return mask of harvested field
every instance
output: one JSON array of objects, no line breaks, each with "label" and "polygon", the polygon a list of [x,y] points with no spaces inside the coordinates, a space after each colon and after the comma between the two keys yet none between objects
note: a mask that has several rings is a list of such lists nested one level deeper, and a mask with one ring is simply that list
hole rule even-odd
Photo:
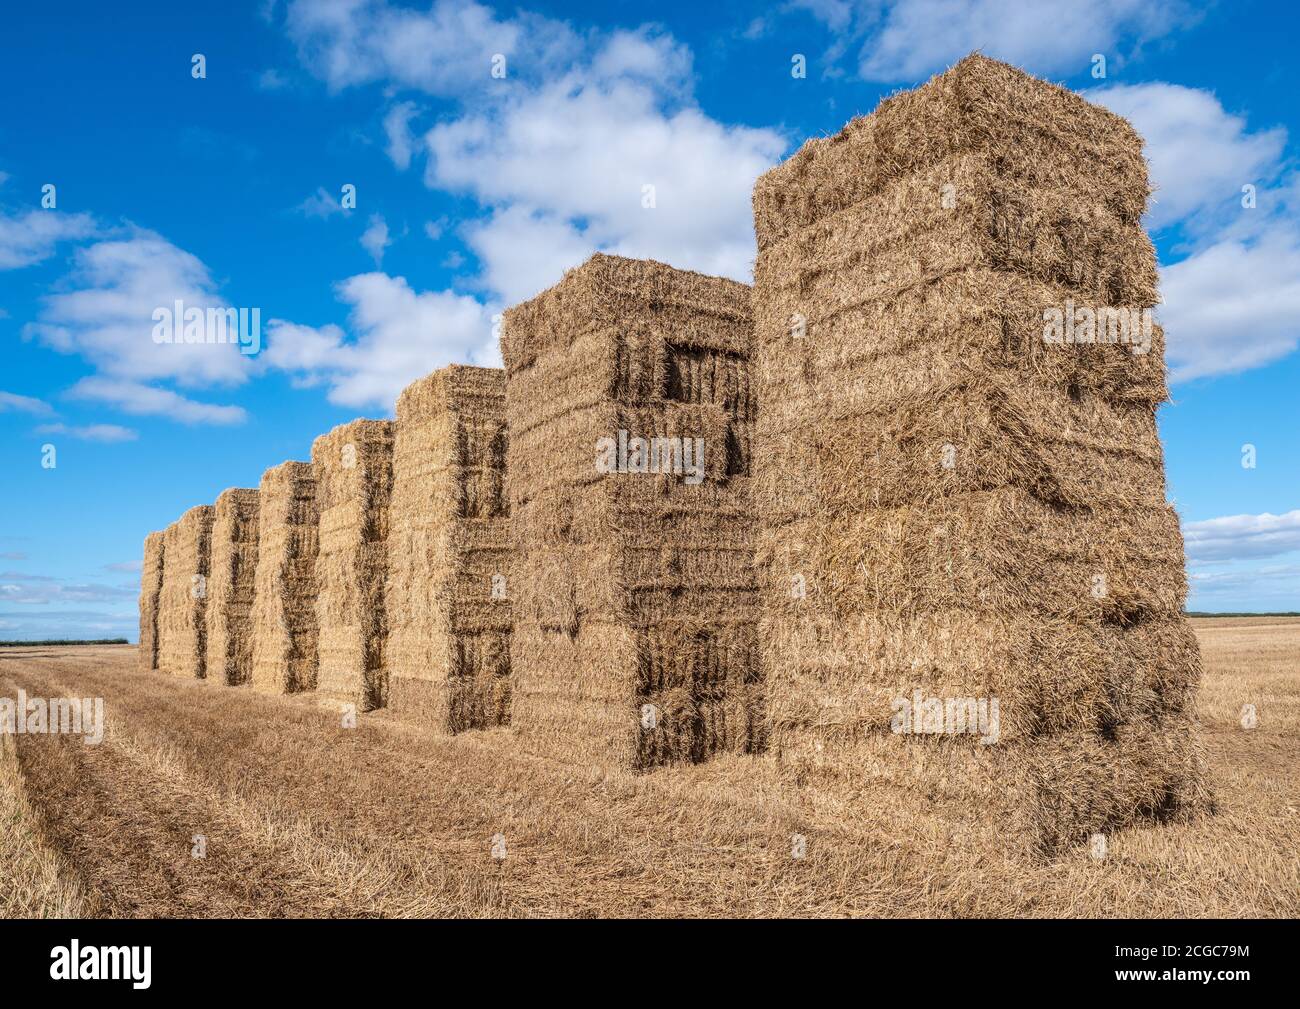
[{"label": "harvested field", "polygon": [[318,585],[315,571],[319,540],[315,474],[311,463],[290,461],[266,471],[260,483],[258,549],[252,629],[252,684],[256,689],[276,693],[293,693],[315,689],[318,662],[316,602]]},{"label": "harvested field", "polygon": [[193,678],[204,678],[206,665],[206,617],[211,535],[214,512],[213,506],[204,505],[192,508],[165,530],[163,551],[165,559],[158,620],[158,665],[162,671],[172,675]]},{"label": "harvested field", "polygon": [[[813,140],[758,181],[753,199],[760,252],[755,268],[756,392],[761,404],[754,444],[763,673],[771,705],[771,746],[798,789],[805,812],[907,806],[919,795],[930,796],[955,848],[1005,835],[1042,856],[1133,822],[1189,820],[1213,807],[1201,770],[1195,702],[1200,666],[1195,641],[1182,623],[1187,586],[1179,518],[1167,503],[1155,411],[1166,398],[1162,334],[1142,316],[1157,300],[1155,251],[1140,222],[1150,192],[1140,139],[1126,121],[1070,92],[974,55],[912,92],[892,97],[833,137]],[[1045,325],[1055,311],[1062,318],[1059,342]]]},{"label": "harvested field", "polygon": [[505,376],[502,370],[450,365],[408,386],[399,397],[394,445],[390,518],[390,562],[385,593],[390,631],[387,647],[389,674],[388,705],[397,716],[418,720],[450,733],[509,724],[511,715],[511,551],[509,505],[504,493],[506,449]]},{"label": "harvested field", "polygon": [[387,694],[384,649],[388,629],[385,614],[384,585],[388,561],[387,544],[392,473],[393,423],[361,419],[340,426],[313,442],[312,463],[316,475],[319,516],[319,551],[316,563],[316,618],[319,629],[317,690],[322,697],[368,710],[383,705]]},{"label": "harvested field", "polygon": [[211,573],[208,581],[207,630],[207,678],[221,684],[234,685],[246,683],[251,679],[252,651],[252,617],[257,559],[259,499],[257,490],[233,488],[222,492],[215,501],[211,554]]},{"label": "harvested field", "polygon": [[508,471],[516,556],[516,625],[510,655],[516,681],[513,725],[530,750],[585,765],[639,768],[761,750],[764,732],[756,637],[757,604],[749,491],[751,434],[756,412],[749,371],[753,336],[747,286],[654,263],[597,254],[547,292],[506,312],[502,340],[510,437]]},{"label": "harvested field", "polygon": [[[943,817],[913,792],[908,803],[845,817],[843,809],[805,810],[770,757],[724,755],[703,764],[664,767],[652,774],[575,775],[571,765],[523,755],[504,730],[446,737],[371,712],[350,731],[307,698],[277,698],[140,672],[134,647],[6,649],[0,656],[0,696],[104,696],[109,730],[99,747],[68,737],[16,736],[18,765],[0,763],[0,803],[20,802],[29,813],[0,831],[0,893],[17,893],[16,875],[33,898],[3,910],[114,916],[420,915],[499,916],[855,916],[1294,917],[1300,913],[1300,871],[1293,854],[1300,841],[1300,671],[1300,619],[1262,618],[1244,621],[1194,620],[1206,669],[1199,698],[1206,754],[1219,810],[1193,824],[1139,825],[1110,834],[1107,858],[1096,862],[1084,846],[1063,851],[1049,861],[1019,858],[1000,838],[986,848],[948,847]],[[1259,724],[1249,731],[1240,724],[1244,704],[1256,705]],[[206,836],[206,858],[192,858],[195,833]],[[791,858],[795,832],[806,838],[805,858]],[[504,838],[505,859],[491,857],[494,835]]]},{"label": "harvested field", "polygon": [[155,670],[159,669],[158,635],[159,606],[163,580],[164,556],[164,533],[152,532],[147,535],[144,541],[139,608],[140,620],[139,645],[141,665],[143,670]]}]

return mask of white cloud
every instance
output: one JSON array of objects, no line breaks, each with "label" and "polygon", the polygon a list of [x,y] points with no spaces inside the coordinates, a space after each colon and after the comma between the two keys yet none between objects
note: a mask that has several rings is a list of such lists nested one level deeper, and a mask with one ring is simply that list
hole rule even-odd
[{"label": "white cloud", "polygon": [[247,418],[246,412],[240,406],[203,403],[187,398],[173,391],[130,381],[96,376],[92,376],[81,380],[69,390],[69,397],[109,404],[122,411],[134,415],[163,417],[189,424],[203,423],[224,425],[243,423]]},{"label": "white cloud", "polygon": [[406,170],[410,164],[415,142],[410,127],[410,121],[419,113],[416,104],[408,101],[399,103],[391,108],[384,118],[383,126],[388,143],[387,152],[390,158],[400,170]]},{"label": "white cloud", "polygon": [[[862,40],[858,71],[864,79],[884,81],[916,81],[945,68],[975,50],[1041,74],[1065,74],[1089,69],[1091,55],[1099,52],[1118,62],[1129,47],[1164,35],[1193,21],[1196,15],[1191,5],[1173,0],[919,0],[901,0],[891,3],[863,0],[851,4],[834,0],[797,0],[791,6],[809,10],[837,34]],[[831,52],[841,51],[845,40],[841,37]]]},{"label": "white cloud", "polygon": [[338,298],[350,306],[350,328],[355,335],[349,340],[337,325],[317,328],[272,319],[262,359],[267,366],[286,371],[301,383],[329,383],[329,401],[340,405],[391,410],[402,387],[448,363],[497,364],[490,310],[474,298],[447,291],[415,292],[404,279],[376,272],[351,277],[337,286]]},{"label": "white cloud", "polygon": [[482,281],[506,304],[514,304],[528,299],[557,282],[566,270],[583,262],[593,251],[592,240],[575,225],[553,215],[531,211],[522,206],[512,206],[465,228],[465,238],[483,265]]},{"label": "white cloud", "polygon": [[82,213],[68,215],[55,210],[33,209],[19,216],[0,213],[0,270],[21,268],[43,261],[53,254],[58,244],[65,241],[83,239],[95,233],[96,226],[92,216]]},{"label": "white cloud", "polygon": [[133,429],[111,424],[95,424],[84,426],[71,426],[61,423],[41,425],[36,429],[37,433],[46,435],[61,434],[80,440],[113,443],[136,440],[139,433]]},{"label": "white cloud", "polygon": [[152,232],[136,229],[128,238],[102,241],[77,251],[74,269],[63,285],[72,289],[46,296],[38,321],[25,326],[23,333],[62,353],[79,354],[114,379],[137,381],[173,379],[182,385],[197,386],[214,383],[235,384],[247,379],[249,361],[236,344],[157,344],[153,338],[155,308],[172,308],[177,300],[199,309],[226,307],[204,263]]},{"label": "white cloud", "polygon": [[[1282,127],[1252,132],[1243,117],[1229,114],[1211,92],[1162,83],[1103,88],[1085,95],[1129,119],[1144,137],[1156,197],[1146,223],[1156,231],[1178,227],[1182,258],[1161,268],[1163,302],[1159,314],[1169,338],[1167,356],[1175,382],[1263,366],[1295,350],[1300,336],[1300,187],[1283,179],[1286,132]],[[1243,185],[1256,185],[1256,208],[1242,207]]]},{"label": "white cloud", "polygon": [[0,412],[12,410],[41,415],[47,415],[53,412],[49,404],[36,398],[0,390]]},{"label": "white cloud", "polygon": [[1278,173],[1287,135],[1282,127],[1251,133],[1244,118],[1229,114],[1211,92],[1156,81],[1141,85],[1117,86],[1087,91],[1086,97],[1129,119],[1145,139],[1151,174],[1156,189],[1147,224],[1157,230],[1183,221],[1202,234],[1229,218],[1241,216],[1242,185],[1255,184],[1261,189]]},{"label": "white cloud", "polygon": [[383,217],[378,214],[372,214],[369,219],[368,226],[360,238],[360,242],[363,247],[374,259],[376,266],[381,264],[385,250],[391,243],[388,226]]},{"label": "white cloud", "polygon": [[1255,515],[1243,514],[1187,523],[1183,526],[1187,554],[1190,560],[1200,562],[1272,557],[1300,550],[1300,509],[1278,515],[1267,513]]},{"label": "white cloud", "polygon": [[537,90],[521,90],[496,108],[435,126],[425,137],[429,160],[425,182],[432,187],[468,192],[495,213],[467,229],[468,240],[483,262],[486,285],[509,300],[530,296],[595,250],[663,260],[679,267],[748,280],[754,253],[751,196],[754,179],[773,164],[788,145],[776,131],[720,124],[686,100],[690,53],[666,37],[643,32],[614,34],[595,53],[588,68],[578,69]]},{"label": "white cloud", "polygon": [[1295,231],[1287,229],[1256,243],[1222,241],[1161,270],[1161,286],[1165,303],[1158,314],[1168,333],[1167,357],[1174,382],[1239,371],[1267,364],[1294,351],[1300,342],[1300,239]]},{"label": "white cloud", "polygon": [[336,0],[326,3],[296,0],[287,9],[285,27],[305,66],[334,90],[381,80],[443,97],[484,92],[497,83],[490,75],[495,54],[507,56],[508,75],[533,76],[562,61],[578,42],[565,24],[523,12],[510,20],[498,20],[491,8],[463,0],[437,0],[425,11],[397,7],[378,0]]}]

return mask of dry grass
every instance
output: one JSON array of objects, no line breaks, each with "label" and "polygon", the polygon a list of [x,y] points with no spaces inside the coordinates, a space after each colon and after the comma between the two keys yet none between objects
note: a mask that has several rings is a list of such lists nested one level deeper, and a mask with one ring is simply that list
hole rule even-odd
[{"label": "dry grass", "polygon": [[[0,657],[0,682],[9,693],[101,695],[108,707],[108,734],[98,748],[67,739],[19,737],[26,813],[5,833],[0,888],[14,889],[8,877],[29,873],[35,837],[56,860],[38,878],[83,888],[103,915],[776,916],[1295,916],[1300,913],[1300,870],[1293,855],[1300,837],[1300,668],[1300,619],[1194,620],[1206,662],[1200,709],[1219,812],[1190,824],[1140,827],[1114,833],[1104,862],[1075,847],[1048,863],[1021,861],[1007,850],[951,848],[926,803],[850,820],[825,809],[803,822],[770,759],[734,756],[644,774],[595,774],[520,754],[509,729],[442,737],[375,711],[349,731],[307,697],[276,697],[138,671],[133,648],[15,649]],[[791,859],[791,833],[807,837],[807,857]],[[1241,708],[1256,704],[1258,727],[1242,729]],[[195,833],[207,836],[207,858],[190,857]],[[506,859],[490,857],[495,834],[505,837]],[[15,793],[12,771],[2,776],[9,810]],[[73,908],[55,898],[46,908]]]}]

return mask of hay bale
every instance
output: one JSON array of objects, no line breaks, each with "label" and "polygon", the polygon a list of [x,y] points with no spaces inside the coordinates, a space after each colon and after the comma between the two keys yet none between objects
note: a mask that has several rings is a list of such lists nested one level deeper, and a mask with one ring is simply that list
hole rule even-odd
[{"label": "hay bale", "polygon": [[279,694],[315,690],[318,664],[316,607],[317,583],[315,568],[318,551],[318,514],[315,473],[311,463],[290,461],[264,472],[259,489],[258,547],[252,627],[252,684],[256,689]]},{"label": "hay bale", "polygon": [[158,632],[159,606],[164,570],[164,532],[152,532],[145,536],[141,574],[141,590],[139,604],[139,657],[141,669],[147,671],[157,670],[159,666]]},{"label": "hay bale", "polygon": [[[1192,815],[1208,807],[1194,725],[1200,654],[1183,615],[1187,581],[1177,515],[1168,507],[1154,410],[1167,399],[1160,327],[1130,332],[1128,341],[1067,345],[1045,341],[1045,310],[1077,305],[1142,311],[1157,301],[1155,251],[1139,224],[1149,193],[1139,137],[1123,119],[1000,63],[974,55],[919,89],[893,98],[834,137],[815,140],[757,182],[754,204],[760,251],[755,270],[756,393],[765,406],[755,428],[758,572],[764,606],[759,641],[772,748],[810,810],[849,816],[855,804],[912,803],[988,840],[1048,853],[1098,832],[1148,819]],[[996,739],[970,731],[966,714],[999,705]]]},{"label": "hay bale", "polygon": [[500,369],[448,366],[408,386],[398,398],[393,446],[388,569],[385,598],[390,629],[387,648],[388,706],[398,716],[427,723],[449,733],[509,724],[511,695],[510,639],[512,626],[509,507],[504,494],[506,448],[505,375]]},{"label": "hay bale", "polygon": [[172,675],[194,678],[204,678],[206,663],[206,614],[211,538],[214,510],[212,506],[204,505],[191,508],[165,531],[163,549],[166,560],[159,602],[159,669]]},{"label": "hay bale", "polygon": [[252,664],[252,616],[258,548],[259,492],[254,489],[232,488],[221,493],[215,501],[211,553],[211,574],[208,581],[207,632],[207,678],[224,685],[239,685],[250,681]]},{"label": "hay bale", "polygon": [[322,697],[355,705],[361,711],[383,706],[387,694],[384,664],[384,648],[387,632],[384,597],[392,474],[393,423],[386,421],[359,419],[337,427],[313,442],[312,463],[316,473],[319,514],[319,552],[316,563],[319,667],[316,687]]},{"label": "hay bale", "polygon": [[[531,751],[569,762],[635,768],[704,760],[717,752],[753,752],[763,747],[762,692],[757,659],[757,602],[749,496],[750,444],[756,410],[750,384],[752,325],[747,286],[651,263],[597,254],[551,289],[506,313],[502,344],[508,379],[509,487],[518,572],[511,660],[516,680],[513,725]],[[598,453],[624,470],[639,469],[637,438],[662,439],[654,472],[601,472]],[[673,473],[671,453],[703,440],[703,465],[688,479],[686,461]]]}]

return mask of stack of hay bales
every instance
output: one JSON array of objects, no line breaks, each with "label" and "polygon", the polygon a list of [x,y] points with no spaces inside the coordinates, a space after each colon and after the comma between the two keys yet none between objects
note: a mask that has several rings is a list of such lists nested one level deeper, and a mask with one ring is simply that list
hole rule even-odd
[{"label": "stack of hay bales", "polygon": [[[762,747],[762,695],[756,641],[757,598],[748,484],[755,401],[750,382],[752,323],[748,286],[671,268],[659,263],[597,255],[541,295],[506,312],[502,344],[508,379],[509,487],[516,548],[513,726],[531,751],[578,764],[641,769],[668,763],[700,761],[718,752],[752,752]],[[669,454],[647,458],[639,439],[657,439]],[[691,449],[676,473],[671,454],[674,446]]]},{"label": "stack of hay bales", "polygon": [[450,365],[407,387],[398,398],[393,452],[388,575],[385,596],[390,633],[387,648],[389,679],[388,708],[398,716],[428,723],[448,732],[510,724],[510,640],[512,621],[509,512],[503,489],[506,457],[505,376],[502,370]]},{"label": "stack of hay bales", "polygon": [[159,666],[158,633],[159,605],[164,569],[164,533],[152,532],[145,536],[141,574],[141,590],[139,604],[139,655],[141,669],[147,671],[157,670]]},{"label": "stack of hay bales", "polygon": [[384,649],[386,630],[384,595],[392,472],[393,423],[385,421],[359,419],[337,427],[313,442],[312,463],[316,475],[319,516],[319,552],[316,563],[319,668],[316,687],[321,696],[368,710],[382,706],[385,700]]},{"label": "stack of hay bales", "polygon": [[214,513],[213,506],[204,505],[191,508],[164,532],[163,554],[166,559],[159,602],[159,669],[171,675],[193,678],[204,678],[206,659],[206,630],[205,619],[211,536]]},{"label": "stack of hay bales", "polygon": [[315,475],[311,463],[291,461],[267,470],[260,483],[258,545],[253,615],[252,682],[256,689],[276,693],[293,693],[315,689],[317,672],[316,561],[318,549],[318,516]]},{"label": "stack of hay bales", "polygon": [[251,618],[253,605],[258,546],[259,493],[256,489],[232,488],[224,491],[217,497],[214,508],[207,614],[207,678],[224,685],[240,685],[251,680],[252,650]]},{"label": "stack of hay bales", "polygon": [[[1178,519],[1167,503],[1154,411],[1167,398],[1160,328],[1127,343],[1059,344],[1045,340],[1046,312],[1086,307],[1150,308],[1157,300],[1155,253],[1140,223],[1149,192],[1140,139],[1123,119],[1001,63],[974,55],[915,91],[892,97],[833,137],[815,140],[761,179],[755,189],[757,393],[764,405],[757,432],[763,666],[771,703],[772,748],[793,771],[813,812],[841,816],[848,800],[902,810],[936,810],[967,836],[1012,837],[1034,851],[1049,851],[1134,820],[1195,813],[1206,801],[1193,729],[1199,650],[1183,615],[1186,584]],[[997,730],[963,734],[959,718],[998,700]]]}]

